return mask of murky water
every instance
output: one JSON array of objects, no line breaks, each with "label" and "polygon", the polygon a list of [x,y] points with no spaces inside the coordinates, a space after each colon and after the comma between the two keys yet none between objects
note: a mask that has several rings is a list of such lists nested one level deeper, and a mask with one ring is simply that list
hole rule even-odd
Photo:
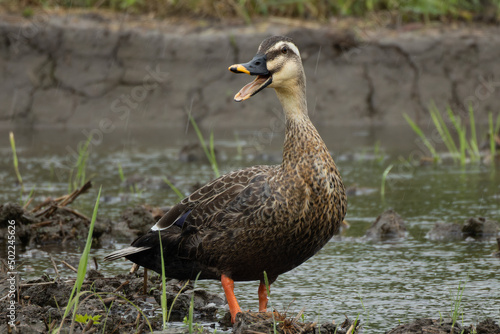
[{"label": "murky water", "polygon": [[[488,316],[500,322],[500,259],[489,256],[497,248],[494,239],[486,241],[432,242],[424,237],[436,222],[461,222],[470,217],[482,216],[500,221],[500,169],[494,170],[488,166],[474,165],[463,168],[449,164],[419,167],[402,163],[400,159],[418,155],[420,151],[410,131],[390,129],[320,129],[321,134],[332,151],[347,186],[357,185],[359,195],[349,197],[347,221],[352,225],[342,236],[335,238],[318,254],[295,270],[282,275],[272,287],[271,305],[280,310],[288,308],[290,315],[304,308],[308,320],[342,321],[345,315],[352,317],[360,316],[368,333],[383,332],[403,322],[419,317],[448,317],[452,308],[452,296],[456,295],[460,283],[466,281],[462,302],[465,323],[469,324]],[[197,141],[195,135],[182,131],[157,130],[112,133],[93,143],[87,174],[94,180],[94,188],[71,206],[90,216],[99,185],[104,187],[98,215],[116,220],[125,208],[145,203],[154,206],[171,206],[177,199],[176,194],[160,182],[133,191],[121,182],[118,165],[122,167],[125,178],[137,174],[160,180],[164,175],[187,193],[193,184],[206,182],[214,176],[209,164],[180,162],[177,155],[181,146]],[[20,167],[27,193],[34,187],[35,202],[40,202],[47,196],[58,196],[67,192],[65,166],[70,165],[73,153],[85,138],[81,131],[40,131],[32,134],[17,131],[16,140]],[[278,133],[271,137],[269,130],[215,131],[221,171],[226,171],[255,164],[279,162],[283,133]],[[77,264],[81,248],[53,245],[19,251],[19,269],[25,278],[53,272],[48,255]],[[395,242],[367,242],[362,238],[366,230],[379,214],[387,208],[394,208],[407,222],[409,238]],[[19,201],[20,189],[16,184],[7,132],[0,141],[0,202]],[[236,283],[236,293],[243,309],[257,309],[257,282]],[[126,271],[131,267],[128,261],[105,263],[100,262],[100,269],[105,275]],[[91,254],[99,260],[113,249],[124,246],[128,240],[104,243],[102,249],[94,249]],[[379,193],[382,172],[390,164],[395,164],[387,180],[385,199]],[[211,291],[222,293],[219,282],[205,281],[198,283]],[[59,269],[63,276],[73,276],[62,264]]]}]

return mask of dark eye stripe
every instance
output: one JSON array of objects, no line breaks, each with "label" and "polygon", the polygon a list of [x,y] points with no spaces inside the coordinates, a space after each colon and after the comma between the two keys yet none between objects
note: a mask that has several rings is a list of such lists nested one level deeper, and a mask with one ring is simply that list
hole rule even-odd
[{"label": "dark eye stripe", "polygon": [[[271,51],[266,54],[267,59],[270,60],[271,60],[281,55],[283,55],[282,51],[281,53],[281,48],[278,50]],[[287,54],[288,56],[292,55],[296,55],[292,49],[291,48],[287,48],[288,52]]]}]

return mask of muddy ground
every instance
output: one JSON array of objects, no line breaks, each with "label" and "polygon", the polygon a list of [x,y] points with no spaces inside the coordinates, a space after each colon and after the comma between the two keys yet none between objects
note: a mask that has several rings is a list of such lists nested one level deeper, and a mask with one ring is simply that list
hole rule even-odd
[{"label": "muddy ground", "polygon": [[[71,326],[71,315],[62,320],[75,280],[64,280],[60,278],[44,276],[38,279],[26,281],[21,280],[16,305],[16,328],[10,328],[5,323],[0,325],[0,333],[48,333],[62,325],[62,333],[68,333],[70,327],[74,326],[74,333],[145,333],[151,330],[162,330],[161,299],[161,283],[157,275],[150,275],[145,281],[144,272],[120,275],[115,277],[105,277],[97,271],[90,270],[83,285],[77,314],[81,316],[90,315],[94,321],[79,318]],[[203,332],[212,333],[218,323],[218,330],[235,333],[269,332],[276,321],[279,333],[316,333],[320,327],[322,333],[344,333],[352,327],[356,328],[360,326],[360,320],[353,326],[353,320],[348,319],[337,326],[331,323],[321,324],[299,322],[300,315],[275,312],[273,321],[273,313],[247,313],[238,315],[237,322],[234,326],[230,323],[230,314],[224,310],[225,301],[218,295],[194,288],[192,284],[175,280],[169,280],[166,285],[166,291],[169,320],[179,323],[189,315],[189,309],[192,300],[194,318],[193,327],[197,333]],[[0,318],[5,319],[8,313],[9,298],[3,298],[0,302]],[[168,333],[183,333],[189,330],[187,325],[169,329]],[[10,286],[8,280],[2,279],[0,290],[4,296]],[[211,322],[213,325],[202,328],[198,322]],[[3,274],[4,278],[6,272],[4,267]]]},{"label": "muddy ground", "polygon": [[[146,333],[152,331],[160,331],[162,327],[161,302],[161,283],[157,275],[150,275],[145,281],[144,272],[120,275],[115,277],[105,277],[97,271],[90,270],[81,289],[82,293],[76,314],[81,316],[90,315],[95,321],[80,318],[73,323],[74,333]],[[194,288],[192,284],[169,279],[166,286],[167,303],[171,321],[179,323],[189,315],[189,308],[192,300],[194,313],[193,328],[196,333],[213,333],[217,327],[217,332],[240,333],[270,333],[276,323],[278,333],[362,333],[362,319],[348,318],[341,324],[301,322],[301,314],[289,314],[275,310],[273,322],[273,313],[242,313],[238,315],[236,324],[232,325],[229,320],[230,314],[224,309],[225,301],[218,295],[209,293],[202,289]],[[61,333],[68,333],[71,326],[71,315],[61,321],[75,281],[55,277],[44,276],[38,279],[19,282],[16,306],[16,327],[9,327],[5,322],[0,325],[0,333],[48,333],[62,325]],[[500,334],[500,326],[490,319],[485,319],[475,326],[463,327],[459,324],[453,324],[450,319],[418,319],[411,323],[399,325],[385,334],[441,333],[460,334]],[[4,297],[0,302],[0,318],[7,319],[9,299]],[[167,333],[185,333],[190,330],[186,324],[168,329]],[[2,296],[7,294],[9,282],[5,278],[5,267],[0,285]],[[209,326],[201,327],[200,322],[213,324]]]},{"label": "muddy ground", "polygon": [[[62,325],[61,332],[67,333],[72,325],[75,333],[143,333],[162,329],[161,298],[161,281],[156,273],[148,272],[145,279],[143,270],[114,277],[105,277],[96,270],[88,271],[82,287],[76,322],[71,325],[71,316],[63,317],[76,279],[65,279],[58,276],[57,269],[54,276],[44,276],[29,281],[17,276],[15,294],[10,293],[12,288],[7,260],[0,263],[0,319],[7,319],[12,295],[15,301],[16,327],[9,327],[5,321],[0,324],[0,333],[48,333]],[[275,323],[279,333],[362,333],[363,322],[355,317],[347,317],[342,324],[326,323],[302,323],[300,314],[291,314],[278,310],[274,313],[240,313],[234,326],[230,323],[225,301],[220,296],[194,287],[191,283],[169,280],[166,286],[167,303],[169,312],[169,320],[181,324],[184,318],[188,316],[191,300],[193,301],[194,326],[195,332],[213,333],[216,328],[218,332],[247,333],[271,333]],[[0,204],[0,241],[6,242],[8,220],[16,220],[16,245],[23,246],[56,243],[81,243],[86,239],[90,219],[69,207],[72,202],[91,187],[90,183],[70,194],[54,199],[48,199],[36,205],[32,204],[30,210],[13,203]],[[125,210],[117,223],[98,219],[94,231],[94,246],[98,246],[103,239],[119,234],[133,238],[146,232],[169,208],[155,208],[141,206]],[[500,327],[490,319],[485,319],[475,326],[462,327],[448,319],[418,319],[411,323],[400,325],[386,332],[387,334],[420,333],[455,333],[500,334]],[[396,212],[389,210],[378,216],[364,238],[372,240],[374,235],[383,238],[406,238],[404,221]],[[461,238],[497,234],[499,230],[499,223],[480,218],[470,218],[463,226],[467,233],[462,233]],[[188,331],[188,326],[179,326],[169,329],[168,333],[182,333]],[[450,230],[448,237],[456,237],[455,229]],[[200,322],[212,324],[201,328]],[[91,322],[85,314],[94,318]],[[478,233],[470,233],[476,228]]]}]

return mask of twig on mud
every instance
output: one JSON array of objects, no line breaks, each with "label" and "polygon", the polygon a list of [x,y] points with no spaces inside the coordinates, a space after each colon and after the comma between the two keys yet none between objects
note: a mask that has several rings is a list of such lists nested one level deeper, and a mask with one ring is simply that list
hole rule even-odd
[{"label": "twig on mud", "polygon": [[61,262],[65,265],[70,269],[76,273],[78,273],[78,270],[68,263],[66,261],[62,260]]},{"label": "twig on mud", "polygon": [[81,188],[77,189],[70,194],[62,197],[62,201],[60,204],[61,206],[65,206],[72,203],[78,196],[84,193],[89,190],[92,186],[92,185],[91,181],[87,181]]},{"label": "twig on mud", "polygon": [[33,197],[29,198],[28,200],[23,207],[24,210],[26,210],[29,205],[30,205],[33,200]]},{"label": "twig on mud", "polygon": [[124,282],[118,287],[113,291],[115,293],[122,289],[123,287],[129,284],[129,281],[128,280]]},{"label": "twig on mud", "polygon": [[85,333],[89,333],[91,332],[86,332],[90,330],[94,322],[92,318],[90,318],[87,323],[82,332],[82,334]]},{"label": "twig on mud", "polygon": [[113,297],[109,297],[102,300],[102,301],[106,307],[109,307],[111,303],[115,301],[118,298],[114,296]]},{"label": "twig on mud", "polygon": [[[92,183],[89,181],[80,188],[67,195],[54,199],[49,198],[34,208],[31,212],[35,214],[36,217],[44,216],[49,216],[53,214],[57,208],[61,208],[66,206],[71,203],[80,195],[86,192],[92,187]],[[45,209],[43,211],[42,208],[46,206],[50,206]],[[77,215],[82,216],[79,212]],[[76,211],[72,211],[72,212],[76,214]],[[83,216],[84,219],[85,217],[88,221],[88,218]]]},{"label": "twig on mud", "polygon": [[52,331],[54,328],[56,324],[56,319],[55,319],[48,325],[50,326],[47,326],[49,330],[49,333],[52,332]]},{"label": "twig on mud", "polygon": [[59,277],[59,273],[57,267],[57,266],[52,256],[49,253],[49,257],[50,259],[52,264],[55,271],[56,277],[57,278]]},{"label": "twig on mud", "polygon": [[90,221],[90,219],[84,215],[73,209],[61,206],[56,206],[56,208],[61,209],[65,211],[69,212],[79,217],[88,221]]},{"label": "twig on mud", "polygon": [[43,227],[49,225],[53,223],[52,221],[45,221],[41,222],[33,224],[30,225],[30,228],[36,228]]},{"label": "twig on mud", "polygon": [[30,283],[20,284],[20,288],[24,288],[34,286],[44,285],[57,284],[57,282],[56,281],[52,281],[50,282],[46,282]]},{"label": "twig on mud", "polygon": [[145,326],[146,324],[144,319],[143,321],[140,325],[137,330],[137,333],[142,333]]}]

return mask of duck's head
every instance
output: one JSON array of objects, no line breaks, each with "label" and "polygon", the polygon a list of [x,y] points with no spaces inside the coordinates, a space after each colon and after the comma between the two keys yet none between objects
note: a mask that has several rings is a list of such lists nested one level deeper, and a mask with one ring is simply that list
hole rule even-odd
[{"label": "duck's head", "polygon": [[256,94],[266,87],[275,88],[276,90],[283,89],[293,89],[299,86],[305,88],[305,78],[301,59],[299,51],[291,38],[283,36],[274,36],[266,39],[261,43],[254,58],[249,63],[230,65],[229,70],[235,73],[244,73],[256,76],[254,80],[246,85],[235,95],[234,99],[238,102],[243,101]]}]

